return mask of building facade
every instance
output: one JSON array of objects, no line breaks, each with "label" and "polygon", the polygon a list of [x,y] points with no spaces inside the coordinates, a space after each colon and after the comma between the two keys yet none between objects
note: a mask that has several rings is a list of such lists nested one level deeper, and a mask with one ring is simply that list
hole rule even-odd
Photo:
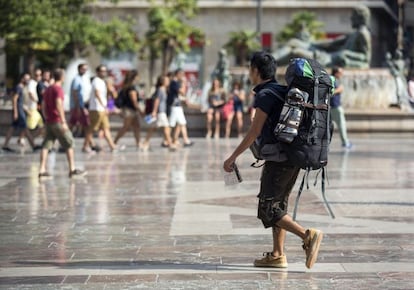
[{"label": "building facade", "polygon": [[[329,38],[350,33],[352,29],[350,19],[352,9],[356,6],[363,4],[371,10],[372,60],[371,66],[376,67],[384,66],[384,56],[387,51],[393,53],[398,46],[398,40],[399,8],[404,8],[405,16],[401,24],[405,33],[403,39],[406,56],[414,55],[411,44],[414,33],[414,1],[402,0],[350,0],[346,1],[336,0],[198,0],[199,14],[188,23],[202,30],[206,37],[204,45],[193,43],[191,52],[176,59],[183,64],[190,77],[195,77],[200,84],[209,79],[218,59],[218,52],[228,40],[230,32],[246,30],[260,31],[261,38],[263,47],[272,51],[277,49],[276,35],[291,19],[293,14],[303,10],[312,11],[317,15],[317,19],[325,24],[323,28]],[[135,29],[142,39],[148,29],[147,18],[146,14],[149,8],[149,0],[119,0],[117,4],[113,4],[106,0],[97,0],[90,9],[95,17],[105,22],[114,17],[125,18],[131,15],[136,21]],[[148,82],[148,63],[140,60],[135,54],[123,55],[121,59],[102,59],[97,53],[93,53],[87,58],[93,68],[103,61],[121,71],[126,62],[139,69],[144,82]],[[6,58],[4,54],[0,54],[0,82],[4,82],[7,74],[5,67]],[[230,67],[235,65],[234,57],[229,55]],[[179,64],[175,63],[172,67],[172,70]]]},{"label": "building facade", "polygon": [[[291,0],[287,1],[283,0],[198,0],[199,14],[188,23],[202,30],[206,36],[205,46],[201,47],[195,46],[185,61],[194,71],[198,70],[197,75],[201,81],[207,80],[215,66],[218,56],[218,52],[229,39],[229,33],[246,29],[260,31],[263,46],[272,51],[277,49],[276,35],[291,19],[294,13],[304,10],[314,12],[319,20],[325,24],[323,28],[329,38],[352,32],[350,17],[352,9],[358,5],[364,4],[371,10],[372,58],[371,67],[379,67],[384,65],[384,56],[386,52],[394,52],[397,46],[398,9],[386,1],[371,0],[367,1],[350,0],[346,1],[329,0],[309,1]],[[115,5],[111,4],[106,1],[99,1],[94,4],[93,11],[94,16],[104,21],[114,17],[121,17],[132,16],[136,21],[136,29],[139,35],[143,36],[148,28],[146,14],[149,7],[148,0],[121,0]],[[138,61],[138,67],[145,77],[147,64]],[[230,65],[234,65],[234,58],[230,56]]]}]

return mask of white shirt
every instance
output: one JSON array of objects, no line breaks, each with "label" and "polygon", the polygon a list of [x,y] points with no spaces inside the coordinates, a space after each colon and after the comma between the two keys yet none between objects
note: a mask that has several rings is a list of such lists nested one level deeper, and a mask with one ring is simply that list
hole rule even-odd
[{"label": "white shirt", "polygon": [[[29,97],[27,101],[27,106],[29,110],[37,109],[38,98],[37,91],[37,83],[35,80],[31,79],[30,80],[27,86],[28,86],[28,90],[29,96],[30,94],[32,98]],[[34,100],[31,99],[34,98]]]},{"label": "white shirt", "polygon": [[[91,95],[89,103],[89,110],[94,111],[104,111],[106,110],[107,102],[107,89],[105,81],[100,78],[97,76],[93,79],[92,84],[92,86]],[[95,92],[98,91],[102,104],[101,103],[97,101]]]}]

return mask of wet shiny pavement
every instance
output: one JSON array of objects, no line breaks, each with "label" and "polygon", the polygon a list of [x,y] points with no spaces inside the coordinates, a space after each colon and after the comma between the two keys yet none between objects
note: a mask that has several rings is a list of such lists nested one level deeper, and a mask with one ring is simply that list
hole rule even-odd
[{"label": "wet shiny pavement", "polygon": [[[225,188],[221,169],[222,161],[238,143],[238,139],[218,140],[194,139],[196,145],[173,152],[160,147],[161,139],[153,138],[151,152],[136,151],[131,138],[122,139],[127,146],[126,151],[114,154],[107,152],[91,155],[80,152],[82,139],[77,139],[76,159],[78,166],[90,172],[85,179],[69,180],[65,154],[51,153],[49,165],[54,175],[52,180],[39,182],[37,178],[39,153],[0,153],[0,289],[295,289],[414,289],[414,134],[376,135],[351,135],[355,147],[350,151],[342,150],[337,139],[333,141],[328,169],[329,182],[327,196],[337,219],[330,218],[323,203],[319,187],[313,187],[314,173],[309,180],[310,189],[304,192],[299,203],[298,221],[307,227],[321,228],[325,233],[318,260],[312,270],[306,269],[300,240],[291,234],[287,236],[286,246],[289,268],[285,270],[253,268],[252,262],[266,251],[271,251],[271,230],[265,230],[256,216],[257,193],[260,170],[250,167],[253,159],[248,151],[237,162],[244,179],[243,184]],[[291,198],[292,209],[299,184],[298,180]]]}]

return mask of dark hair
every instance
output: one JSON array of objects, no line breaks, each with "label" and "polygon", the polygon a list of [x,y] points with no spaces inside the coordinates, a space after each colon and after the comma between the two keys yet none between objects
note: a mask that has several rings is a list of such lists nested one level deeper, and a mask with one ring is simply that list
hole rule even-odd
[{"label": "dark hair", "polygon": [[234,80],[232,84],[232,86],[233,90],[237,85],[240,90],[241,88],[241,82],[238,80]]},{"label": "dark hair", "polygon": [[102,64],[101,64],[96,68],[96,72],[99,72],[102,68],[106,68],[106,66]]},{"label": "dark hair", "polygon": [[331,74],[334,75],[335,75],[340,71],[341,67],[337,66],[334,66],[332,69],[332,70]]},{"label": "dark hair", "polygon": [[133,83],[135,79],[138,75],[138,71],[136,70],[130,70],[132,71],[128,71],[125,77],[123,82],[122,89],[126,89],[132,86]]},{"label": "dark hair", "polygon": [[59,81],[63,79],[64,71],[63,69],[59,68],[58,68],[54,70],[53,73],[53,78],[56,80],[54,81]]},{"label": "dark hair", "polygon": [[79,73],[80,69],[84,66],[87,66],[87,64],[85,63],[80,63],[77,68]]},{"label": "dark hair", "polygon": [[166,75],[160,75],[157,79],[156,84],[157,85],[155,85],[157,89],[161,87],[161,85],[162,87],[164,83],[166,78],[168,78],[168,76]]},{"label": "dark hair", "polygon": [[24,72],[20,74],[19,77],[19,82],[23,80],[22,79],[26,76],[24,75],[29,75],[30,77],[30,73],[26,72]]},{"label": "dark hair", "polygon": [[254,53],[253,54],[250,61],[250,66],[253,68],[257,68],[258,71],[261,79],[264,80],[271,79],[275,77],[277,66],[275,58],[269,53],[264,51],[258,51]]},{"label": "dark hair", "polygon": [[183,69],[179,68],[177,68],[174,73],[175,77],[176,76],[180,73],[183,72]]}]

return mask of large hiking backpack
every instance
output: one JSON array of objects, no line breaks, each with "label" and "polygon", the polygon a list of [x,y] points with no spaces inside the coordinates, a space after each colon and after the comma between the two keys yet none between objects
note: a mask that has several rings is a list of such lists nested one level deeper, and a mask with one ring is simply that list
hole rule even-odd
[{"label": "large hiking backpack", "polygon": [[333,128],[332,122],[330,116],[330,108],[329,104],[334,86],[334,80],[316,60],[301,58],[295,58],[290,61],[285,74],[285,78],[289,89],[285,98],[285,102],[279,122],[276,126],[274,132],[278,140],[281,141],[283,151],[287,154],[290,163],[305,170],[296,201],[293,214],[293,219],[295,219],[299,199],[303,189],[306,179],[307,187],[309,188],[308,182],[309,172],[313,170],[319,170],[316,179],[322,172],[322,195],[330,215],[334,218],[335,217],[326,199],[325,192],[326,165],[328,164],[328,154]]}]

